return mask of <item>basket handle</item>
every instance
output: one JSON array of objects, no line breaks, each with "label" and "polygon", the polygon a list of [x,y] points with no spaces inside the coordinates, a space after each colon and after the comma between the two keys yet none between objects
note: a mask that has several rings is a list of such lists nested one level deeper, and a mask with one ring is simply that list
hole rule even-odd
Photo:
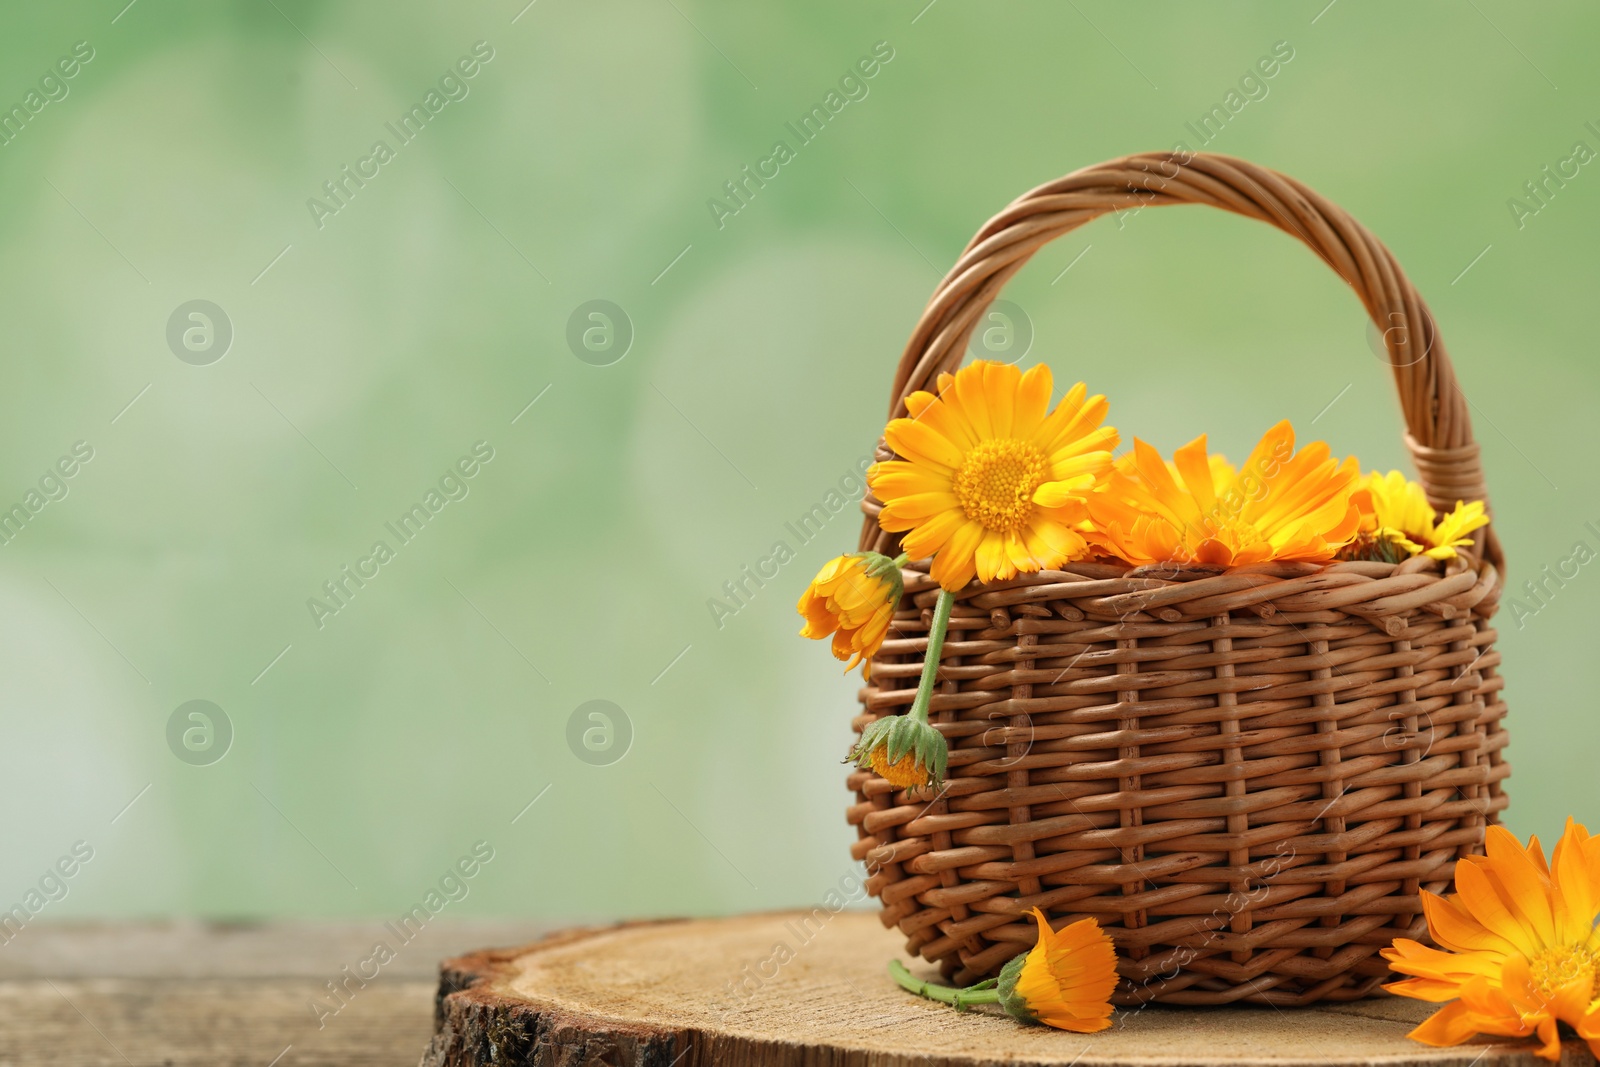
[{"label": "basket handle", "polygon": [[[1036,188],[1018,198],[981,228],[933,293],[898,363],[889,418],[905,416],[905,397],[918,390],[933,391],[938,374],[958,368],[973,330],[1006,282],[1045,244],[1107,213],[1140,207],[1195,203],[1209,205],[1266,222],[1302,240],[1354,289],[1385,341],[1408,432],[1403,436],[1431,505],[1444,512],[1461,500],[1489,500],[1467,404],[1430,310],[1388,250],[1346,212],[1292,178],[1241,159],[1210,153],[1151,152],[1131,155],[1087,167]],[[891,541],[876,525],[877,502],[868,495],[862,545],[883,547]],[[1480,530],[1477,541],[1485,559],[1504,574],[1503,552],[1491,525]]]}]

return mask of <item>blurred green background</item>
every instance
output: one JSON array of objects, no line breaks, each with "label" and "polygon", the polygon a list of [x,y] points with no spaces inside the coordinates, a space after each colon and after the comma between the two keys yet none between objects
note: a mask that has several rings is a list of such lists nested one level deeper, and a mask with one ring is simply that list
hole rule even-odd
[{"label": "blurred green background", "polygon": [[[1389,244],[1434,306],[1473,408],[1515,587],[1596,534],[1594,287],[1600,172],[1586,164],[1519,220],[1507,202],[1583,142],[1599,150],[1594,9],[1554,3],[1011,4],[513,0],[448,4],[98,1],[12,8],[0,39],[0,104],[27,112],[0,150],[0,290],[8,349],[0,398],[0,508],[21,502],[79,441],[92,452],[0,551],[0,722],[5,740],[0,906],[10,906],[80,839],[95,851],[49,916],[382,916],[404,911],[479,839],[496,851],[454,913],[563,918],[730,911],[816,901],[849,867],[842,756],[858,681],[796,631],[794,600],[817,565],[856,542],[853,504],[720,627],[707,605],[873,447],[895,360],[932,287],[974,230],[1020,191],[1099,159],[1179,143],[1251,158],[1300,178],[1352,212]],[[1027,356],[1111,396],[1113,422],[1168,449],[1203,431],[1235,455],[1281,417],[1382,469],[1406,463],[1392,386],[1354,298],[1308,251],[1269,228],[1213,211],[1153,211],[1098,222],[1044,250],[1007,292],[1035,334]],[[1501,615],[1512,737],[1511,828],[1553,836],[1566,814],[1600,819],[1594,800],[1597,575],[1584,570],[1520,628]],[[386,531],[477,444],[492,452],[409,544]],[[876,47],[889,57],[809,144],[787,130]],[[1281,41],[1293,54],[1204,145],[1190,129]],[[782,139],[795,155],[731,217],[707,204]],[[569,745],[569,720],[594,699],[615,704],[610,751]],[[378,570],[319,626],[307,604],[348,565]],[[409,143],[388,129],[432,92],[437,108]],[[581,320],[575,355],[568,321],[594,299],[627,316]],[[191,700],[214,703],[218,716],[168,723]],[[93,58],[41,84],[80,41]],[[361,564],[381,538],[395,558]]]}]

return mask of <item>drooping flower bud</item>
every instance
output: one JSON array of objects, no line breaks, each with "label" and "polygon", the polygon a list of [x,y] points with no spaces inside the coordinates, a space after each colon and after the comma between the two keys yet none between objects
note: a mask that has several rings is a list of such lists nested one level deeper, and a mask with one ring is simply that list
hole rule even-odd
[{"label": "drooping flower bud", "polygon": [[898,562],[878,553],[866,552],[836,557],[824,565],[798,600],[797,611],[807,620],[800,633],[804,637],[822,639],[832,636],[832,652],[836,658],[847,661],[846,671],[877,653],[904,589]]}]

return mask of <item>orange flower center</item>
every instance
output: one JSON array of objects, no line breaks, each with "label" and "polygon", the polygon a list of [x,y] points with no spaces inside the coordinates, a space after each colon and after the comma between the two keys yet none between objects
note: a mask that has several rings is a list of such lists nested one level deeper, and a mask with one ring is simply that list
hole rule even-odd
[{"label": "orange flower center", "polygon": [[871,766],[878,775],[902,790],[929,785],[929,777],[926,769],[916,764],[912,753],[907,753],[893,763],[888,762],[886,746],[880,745],[870,753]]},{"label": "orange flower center", "polygon": [[967,453],[954,479],[955,494],[967,518],[978,522],[988,530],[1012,533],[1023,528],[1032,514],[1034,492],[1047,478],[1049,468],[1047,460],[1039,448],[1030,442],[1014,439],[989,439],[981,442]]},{"label": "orange flower center", "polygon": [[1587,942],[1545,949],[1529,961],[1532,980],[1538,992],[1547,997],[1574,981],[1583,980],[1588,983],[1587,999],[1592,1000],[1600,996],[1600,956],[1593,945]]}]

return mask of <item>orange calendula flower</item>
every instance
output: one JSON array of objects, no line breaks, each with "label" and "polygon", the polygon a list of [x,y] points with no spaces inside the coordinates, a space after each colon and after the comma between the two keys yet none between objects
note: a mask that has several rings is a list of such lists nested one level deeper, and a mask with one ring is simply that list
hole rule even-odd
[{"label": "orange calendula flower", "polygon": [[1049,367],[1038,364],[1024,373],[1010,365],[980,360],[938,380],[938,395],[919,390],[906,399],[910,417],[891,420],[884,433],[888,444],[902,459],[876,463],[868,472],[869,485],[883,505],[878,521],[886,531],[903,533],[902,547],[912,560],[933,557],[930,574],[945,590],[958,591],[974,578],[987,582],[1058,566],[1087,554],[1087,542],[1076,526],[1089,516],[1083,499],[1104,480],[1118,436],[1114,428],[1101,426],[1109,408],[1103,395],[1090,397],[1080,382],[1050,411],[1053,382]]},{"label": "orange calendula flower", "polygon": [[912,993],[952,1005],[960,1010],[979,1004],[996,1004],[1017,1020],[1082,1033],[1098,1032],[1109,1027],[1112,1010],[1110,998],[1118,982],[1115,948],[1093,917],[1071,923],[1057,933],[1037,907],[1031,912],[1039,927],[1038,941],[1032,949],[1009,960],[998,977],[961,990],[915,979],[899,961],[890,962],[890,973],[897,983]]},{"label": "orange calendula flower", "polygon": [[1401,471],[1390,471],[1387,475],[1372,472],[1359,486],[1354,498],[1361,513],[1361,525],[1357,540],[1341,554],[1344,558],[1400,562],[1411,556],[1425,554],[1433,559],[1448,560],[1457,557],[1457,548],[1472,544],[1471,534],[1489,522],[1483,501],[1461,502],[1441,519],[1428,502],[1424,489],[1419,483],[1408,480]]},{"label": "orange calendula flower", "polygon": [[1033,949],[1012,959],[1000,973],[997,988],[1000,1006],[1016,1018],[1082,1034],[1109,1028],[1112,1009],[1109,999],[1118,982],[1114,945],[1092,917],[1069,924],[1059,932],[1053,930],[1038,907],[1031,911],[1039,926],[1039,938]]},{"label": "orange calendula flower", "polygon": [[1566,1022],[1600,1056],[1600,938],[1595,929],[1600,903],[1600,839],[1592,839],[1585,828],[1569,819],[1549,865],[1535,836],[1525,848],[1504,827],[1490,826],[1486,836],[1486,855],[1463,858],[1455,866],[1456,893],[1449,897],[1421,893],[1430,934],[1440,950],[1403,938],[1382,952],[1394,971],[1411,976],[1386,987],[1392,993],[1447,1004],[1409,1035],[1435,1047],[1461,1044],[1479,1033],[1510,1037],[1535,1036],[1542,1043],[1537,1055],[1552,1061],[1560,1060],[1559,1023]]},{"label": "orange calendula flower", "polygon": [[1295,452],[1293,426],[1286,419],[1268,431],[1239,470],[1207,452],[1204,435],[1177,450],[1169,465],[1151,445],[1136,438],[1132,458],[1119,460],[1106,488],[1090,496],[1091,536],[1103,549],[1136,566],[1170,563],[1233,566],[1277,560],[1318,562],[1330,559],[1357,534],[1360,515],[1353,498],[1360,471],[1353,459],[1337,462],[1324,442],[1314,442]]},{"label": "orange calendula flower", "polygon": [[906,560],[893,560],[879,554],[869,552],[836,557],[825,564],[799,598],[796,609],[806,620],[800,636],[817,639],[833,636],[832,651],[836,658],[847,661],[846,671],[875,654],[881,646],[903,589],[899,567]]}]

